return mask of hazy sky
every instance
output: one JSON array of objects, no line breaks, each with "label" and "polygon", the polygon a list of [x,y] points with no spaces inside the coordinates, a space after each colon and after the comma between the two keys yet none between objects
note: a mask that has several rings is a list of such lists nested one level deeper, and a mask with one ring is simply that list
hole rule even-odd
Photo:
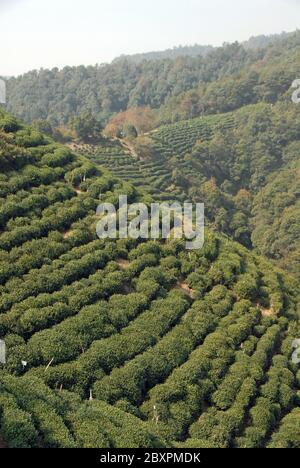
[{"label": "hazy sky", "polygon": [[83,0],[0,0],[0,75],[6,76],[22,73],[32,69],[59,67],[67,65],[92,64],[110,61],[115,57],[121,54],[160,50],[178,45],[192,44],[196,43],[220,45],[225,41],[244,40],[252,35],[276,33],[283,31],[293,31],[299,27],[300,19],[300,0]]}]

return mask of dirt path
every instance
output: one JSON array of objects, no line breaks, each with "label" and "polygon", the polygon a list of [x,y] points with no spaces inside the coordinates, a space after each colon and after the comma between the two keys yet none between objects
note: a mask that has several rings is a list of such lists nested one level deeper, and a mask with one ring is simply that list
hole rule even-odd
[{"label": "dirt path", "polygon": [[263,317],[267,317],[276,316],[276,313],[273,307],[267,308],[263,307],[260,303],[253,303],[253,306],[259,309],[260,310]]},{"label": "dirt path", "polygon": [[124,150],[130,153],[133,158],[138,159],[139,159],[139,157],[132,144],[131,144],[127,141],[124,140],[120,138],[115,137],[114,136],[113,141],[117,141],[122,146]]},{"label": "dirt path", "polygon": [[[120,138],[114,137],[110,140],[117,142],[122,146],[125,151],[130,153],[133,158],[138,159],[139,159],[139,157],[134,147],[131,143]],[[88,144],[71,142],[66,144],[72,151],[79,152],[77,151],[83,152],[96,147],[100,145],[94,144]]]},{"label": "dirt path", "polygon": [[148,132],[143,133],[142,136],[148,136],[156,133],[160,130],[157,128]]},{"label": "dirt path", "polygon": [[81,143],[69,142],[71,143],[66,143],[65,147],[66,146],[68,147],[73,151],[87,151],[87,150],[92,148],[94,146],[90,144]]},{"label": "dirt path", "polygon": [[78,196],[79,195],[80,195],[84,193],[83,191],[78,188],[76,188],[74,189]]},{"label": "dirt path", "polygon": [[271,308],[272,309],[268,309],[262,308],[260,305],[260,309],[263,317],[268,317],[276,315],[273,309]]},{"label": "dirt path", "polygon": [[116,261],[119,267],[124,270],[124,269],[129,268],[130,264],[130,262],[128,260],[124,259],[117,259]]},{"label": "dirt path", "polygon": [[178,289],[182,291],[185,294],[192,298],[195,292],[194,290],[190,288],[186,282],[178,282],[176,286],[176,289]]}]

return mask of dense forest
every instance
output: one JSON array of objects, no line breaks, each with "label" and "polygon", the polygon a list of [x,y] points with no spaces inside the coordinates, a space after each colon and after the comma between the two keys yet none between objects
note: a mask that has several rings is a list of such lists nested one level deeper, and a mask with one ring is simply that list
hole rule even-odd
[{"label": "dense forest", "polygon": [[[116,58],[114,62],[122,60],[125,58],[130,61],[135,63],[139,63],[145,60],[149,60],[172,59],[185,56],[196,56],[200,55],[205,56],[216,48],[209,45],[202,45],[196,44],[191,46],[180,46],[162,51],[156,51],[143,53],[139,53],[131,55],[122,55]],[[257,49],[265,47],[271,44],[275,44],[279,41],[292,35],[293,34],[284,32],[280,34],[253,36],[249,40],[242,42],[243,47],[248,50],[251,49]]]},{"label": "dense forest", "polygon": [[293,34],[260,50],[261,55],[259,59],[253,63],[248,64],[237,71],[233,71],[213,81],[204,83],[200,82],[196,88],[172,97],[162,106],[159,112],[160,121],[165,124],[208,114],[213,114],[232,111],[246,105],[264,102],[273,104],[280,100],[291,101],[291,86],[293,82],[300,74],[300,31]]},{"label": "dense forest", "polygon": [[36,120],[46,120],[54,127],[69,124],[72,118],[88,111],[104,125],[116,114],[131,108],[149,106],[158,111],[158,122],[170,122],[202,115],[204,113],[227,112],[243,105],[261,101],[272,102],[287,91],[299,68],[299,54],[300,32],[292,34],[252,38],[244,44],[235,43],[212,49],[209,53],[194,55],[193,51],[202,46],[176,48],[174,53],[167,51],[159,58],[136,60],[132,57],[121,57],[112,63],[86,67],[82,66],[59,69],[33,71],[16,78],[9,79],[7,83],[8,93],[7,111],[29,123]]},{"label": "dense forest", "polygon": [[297,282],[239,244],[208,229],[204,249],[188,253],[182,241],[101,240],[95,235],[96,207],[100,200],[117,203],[118,194],[127,193],[130,201],[147,200],[142,192],[33,129],[23,125],[6,113],[1,113],[0,242],[0,337],[7,345],[7,359],[0,369],[0,424],[2,442],[10,447],[299,447],[300,437],[298,418],[300,379],[298,367],[291,359],[293,341],[300,333],[297,306],[299,291]]},{"label": "dense forest", "polygon": [[207,45],[205,46],[196,44],[192,46],[180,46],[169,49],[162,51],[156,51],[144,53],[140,53],[131,55],[122,55],[114,59],[113,63],[127,59],[129,62],[138,63],[145,61],[145,60],[150,61],[165,59],[177,59],[175,58],[190,56],[188,57],[204,56],[208,55],[209,52],[213,51],[214,47]]},{"label": "dense forest", "polygon": [[165,59],[135,63],[125,58],[114,63],[87,67],[66,67],[61,70],[57,69],[33,71],[19,77],[8,80],[7,87],[8,102],[7,109],[18,117],[28,122],[38,119],[46,119],[54,126],[68,124],[71,118],[87,111],[91,112],[95,117],[105,123],[115,114],[132,107],[149,106],[153,108],[159,108],[171,97],[197,87],[199,82],[208,83],[242,68],[247,64],[254,62],[263,58],[263,52],[249,50],[247,53],[241,45],[235,43],[212,51],[205,57],[200,56],[192,57],[187,56],[174,59]]}]

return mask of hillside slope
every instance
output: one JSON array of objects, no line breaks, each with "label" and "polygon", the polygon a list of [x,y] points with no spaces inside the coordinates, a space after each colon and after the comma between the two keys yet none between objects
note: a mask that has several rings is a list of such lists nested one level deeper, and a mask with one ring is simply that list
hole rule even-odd
[{"label": "hillside slope", "polygon": [[233,112],[200,117],[160,127],[146,136],[139,137],[131,143],[135,145],[137,157],[123,150],[115,143],[104,142],[101,146],[92,147],[81,151],[91,160],[104,166],[127,181],[134,183],[146,192],[159,199],[204,201],[206,208],[206,215],[209,222],[219,231],[224,232],[249,248],[257,248],[259,252],[269,257],[299,278],[299,194],[300,130],[300,106],[295,104],[290,101],[273,104],[261,103],[244,107]]},{"label": "hillside slope", "polygon": [[205,115],[229,112],[251,104],[264,103],[274,104],[278,102],[290,102],[292,91],[291,85],[300,75],[300,30],[295,33],[270,44],[256,53],[261,55],[254,60],[249,60],[237,69],[231,69],[229,73],[207,82],[200,81],[197,86],[175,96],[171,96],[161,107],[159,111],[159,116],[162,123],[171,123]]},{"label": "hillside slope", "polygon": [[[249,248],[253,247],[299,278],[299,218],[298,214],[299,190],[299,108],[291,100],[293,81],[300,76],[300,32],[272,38],[257,38],[244,45],[233,44],[214,50],[205,57],[181,57],[174,59],[146,61],[137,64],[124,59],[107,66],[33,72],[8,82],[8,108],[28,121],[38,118],[48,119],[54,125],[69,123],[70,117],[89,110],[104,122],[117,112],[114,122],[121,122],[119,111],[129,108],[128,119],[144,115],[141,107],[134,111],[133,107],[149,105],[157,110],[147,112],[150,128],[159,123],[165,124],[131,142],[136,147],[132,152],[123,141],[104,141],[99,145],[79,150],[92,161],[108,168],[114,175],[123,179],[157,200],[192,200],[205,202],[208,220],[219,231],[225,233]],[[278,182],[282,188],[282,194],[273,185]],[[290,180],[291,189],[283,180]]]},{"label": "hillside slope", "polygon": [[7,114],[1,113],[0,182],[0,338],[6,341],[8,362],[0,368],[0,432],[7,447],[117,447],[206,446],[231,447],[300,446],[297,418],[300,385],[298,367],[291,360],[292,342],[300,333],[297,311],[298,284],[264,260],[223,236],[207,231],[204,249],[188,253],[181,241],[99,240],[95,232],[95,211],[99,200],[117,202],[118,195],[127,192],[130,202],[142,197],[131,185],[110,175],[103,169],[18,122]]},{"label": "hillside slope", "polygon": [[136,64],[124,59],[111,64],[85,67],[66,67],[61,70],[56,69],[48,70],[32,71],[16,78],[9,79],[7,83],[7,110],[30,124],[34,119],[46,119],[53,127],[69,123],[71,118],[89,110],[98,119],[105,123],[116,113],[134,107],[149,106],[156,109],[162,105],[171,97],[194,88],[198,86],[199,82],[208,83],[239,70],[249,63],[253,63],[263,57],[263,53],[258,51],[246,51],[243,47],[236,43],[214,50],[205,57],[179,57],[175,59],[164,59],[144,62]]},{"label": "hillside slope", "polygon": [[[155,51],[143,53],[139,53],[130,55],[122,55],[116,58],[114,62],[120,61],[124,59],[135,63],[139,63],[145,60],[158,60],[167,58],[172,59],[187,56],[205,56],[216,48],[214,46],[196,44],[194,45],[173,47],[172,49],[168,49],[161,51]],[[247,50],[250,49],[256,49],[263,48],[271,44],[275,44],[286,38],[294,34],[284,32],[280,34],[266,35],[255,36],[246,41],[242,42],[243,47]]]},{"label": "hillside slope", "polygon": [[113,63],[121,61],[125,59],[132,63],[140,63],[144,61],[150,61],[166,59],[176,59],[176,58],[189,56],[190,57],[205,56],[209,53],[213,51],[214,47],[207,45],[196,45],[190,46],[181,46],[175,47],[171,49],[167,49],[162,51],[155,51],[143,53],[139,53],[130,55],[122,55],[114,59]]},{"label": "hillside slope", "polygon": [[156,109],[162,123],[171,123],[176,121],[219,112],[228,112],[246,105],[263,101],[272,103],[284,96],[291,84],[300,74],[299,63],[300,31],[293,34],[280,36],[274,39],[258,38],[256,43],[261,44],[261,48],[256,48],[254,39],[247,44],[233,43],[214,49],[205,56],[180,56],[176,58],[163,58],[159,60],[146,60],[136,63],[129,58],[123,58],[113,63],[86,67],[82,66],[48,70],[32,71],[16,78],[9,79],[7,83],[7,110],[28,123],[38,119],[46,120],[54,127],[69,124],[72,118],[89,111],[104,124],[114,115],[127,109],[146,106]]}]

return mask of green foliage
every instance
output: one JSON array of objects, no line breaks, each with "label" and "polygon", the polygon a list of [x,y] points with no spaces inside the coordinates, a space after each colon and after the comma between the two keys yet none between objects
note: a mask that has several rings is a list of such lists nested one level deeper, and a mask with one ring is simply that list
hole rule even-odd
[{"label": "green foliage", "polygon": [[[223,447],[299,447],[298,421],[299,373],[291,358],[293,340],[299,337],[298,284],[263,258],[208,228],[203,249],[188,252],[181,241],[101,240],[95,236],[96,208],[100,200],[117,203],[119,194],[127,193],[130,201],[144,200],[144,193],[39,133],[2,115],[11,125],[1,129],[0,224],[0,338],[6,342],[7,362],[0,368],[0,437],[8,447],[90,448]],[[164,156],[157,161],[158,183],[167,191],[173,170],[181,158],[183,180],[180,171],[173,173],[173,180],[196,199],[200,194],[190,189],[191,171],[196,172],[194,190],[199,180],[206,181],[205,194],[216,209],[211,215],[223,228],[230,219],[235,237],[246,242],[250,233],[245,221],[253,206],[253,195],[273,180],[270,171],[280,174],[286,161],[290,171],[289,187],[282,181],[281,191],[290,195],[281,201],[274,187],[274,217],[295,205],[297,188],[292,173],[297,155],[298,115],[283,105],[273,106],[259,105],[225,117],[220,115],[162,128],[151,136],[157,154]],[[115,144],[102,142],[101,155],[118,155]],[[229,59],[243,56],[244,52],[236,45],[227,47]],[[141,159],[140,163],[151,172],[153,166]],[[168,163],[166,172],[160,173],[160,163]],[[171,189],[165,196],[184,193]],[[223,50],[213,60],[222,61]],[[270,203],[273,188],[265,198]],[[291,220],[291,238],[296,234]],[[275,130],[269,131],[270,121]]]},{"label": "green foliage", "polygon": [[[8,80],[8,110],[19,117],[28,122],[46,117],[53,127],[68,123],[74,117],[88,112],[96,117],[100,121],[107,121],[114,114],[134,107],[149,106],[156,109],[166,102],[170,96],[175,96],[192,88],[197,88],[199,81],[210,82],[230,71],[237,71],[248,62],[253,62],[262,56],[256,51],[246,52],[242,46],[235,43],[213,51],[206,58],[200,55],[193,57],[163,58],[158,61],[147,61],[136,64],[126,59],[119,60],[107,65],[91,67],[66,67],[61,70],[56,69],[30,72],[21,77]],[[22,110],[18,103],[22,102]]]},{"label": "green foliage", "polygon": [[299,448],[300,444],[300,434],[299,421],[300,413],[299,408],[295,409],[282,420],[279,430],[275,432],[269,445],[267,446],[270,448]]},{"label": "green foliage", "polygon": [[100,138],[100,132],[102,127],[99,121],[89,112],[86,112],[78,116],[72,118],[70,124],[71,129],[75,131],[78,138],[86,143],[90,140],[96,140]]}]

